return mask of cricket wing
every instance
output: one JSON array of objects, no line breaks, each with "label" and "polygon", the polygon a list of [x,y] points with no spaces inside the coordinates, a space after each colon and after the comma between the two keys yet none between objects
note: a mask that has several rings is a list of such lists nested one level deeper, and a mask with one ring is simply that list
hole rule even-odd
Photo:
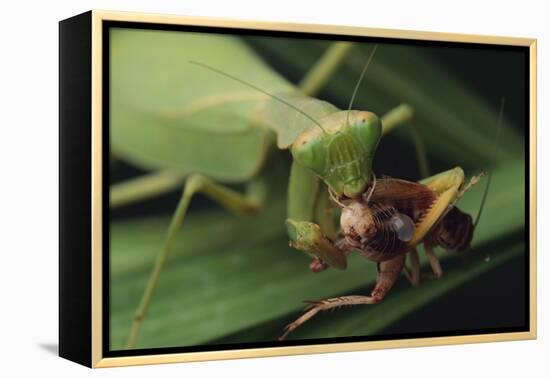
[{"label": "cricket wing", "polygon": [[398,211],[408,216],[416,223],[420,222],[425,215],[435,202],[438,196],[437,193],[426,186],[415,182],[392,178],[377,179],[375,189],[372,195],[371,200],[377,203],[395,208]]}]

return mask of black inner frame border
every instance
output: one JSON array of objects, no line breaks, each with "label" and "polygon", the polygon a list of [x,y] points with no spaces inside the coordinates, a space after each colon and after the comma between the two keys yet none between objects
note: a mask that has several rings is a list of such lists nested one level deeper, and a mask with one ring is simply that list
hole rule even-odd
[{"label": "black inner frame border", "polygon": [[[118,21],[102,21],[102,105],[103,109],[102,120],[103,133],[102,170],[103,181],[102,196],[102,209],[103,213],[102,226],[103,237],[102,244],[102,325],[102,357],[116,357],[214,351],[314,345],[322,344],[327,345],[348,342],[356,342],[413,339],[520,332],[528,332],[530,328],[530,195],[530,130],[533,125],[530,124],[530,91],[531,87],[530,76],[530,48],[526,46],[518,46],[461,42],[427,41],[396,38],[355,36],[314,33],[220,27],[164,24],[154,23]],[[185,346],[177,347],[147,348],[127,350],[110,350],[110,299],[109,295],[110,283],[110,219],[109,196],[110,168],[109,162],[111,146],[110,141],[109,109],[110,79],[110,29],[114,27],[136,29],[245,35],[322,40],[363,42],[393,44],[404,43],[412,45],[466,47],[472,49],[498,49],[523,52],[525,57],[525,81],[526,85],[525,102],[525,124],[530,126],[525,129],[525,219],[524,240],[526,248],[525,279],[526,301],[525,316],[526,322],[525,326],[457,331],[441,331],[401,334],[397,336],[387,335],[343,337],[320,339],[292,340],[230,344]]]}]

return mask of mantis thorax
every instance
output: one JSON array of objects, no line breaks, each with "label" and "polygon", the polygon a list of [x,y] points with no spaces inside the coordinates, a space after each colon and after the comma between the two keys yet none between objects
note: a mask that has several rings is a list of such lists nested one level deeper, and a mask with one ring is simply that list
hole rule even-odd
[{"label": "mantis thorax", "polygon": [[363,111],[340,111],[319,120],[324,130],[316,127],[308,129],[300,135],[292,145],[291,150],[293,156],[297,162],[313,170],[329,187],[338,197],[343,195],[350,198],[358,197],[364,192],[372,177],[372,164],[375,151],[381,136],[382,127],[379,119],[374,113]]}]

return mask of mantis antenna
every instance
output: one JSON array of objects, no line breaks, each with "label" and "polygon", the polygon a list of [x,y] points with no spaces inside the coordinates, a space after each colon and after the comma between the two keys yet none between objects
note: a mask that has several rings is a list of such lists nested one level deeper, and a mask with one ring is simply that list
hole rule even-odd
[{"label": "mantis antenna", "polygon": [[369,66],[371,61],[373,58],[376,51],[378,47],[378,44],[375,44],[375,45],[369,56],[365,65],[357,82],[351,97],[350,102],[348,107],[348,111],[347,115],[346,124],[349,124],[349,115],[355,99],[357,93],[360,85]]},{"label": "mantis antenna", "polygon": [[[479,210],[473,225],[474,229],[476,228],[481,216],[488,193],[491,182],[492,176],[492,169],[488,173],[487,181],[482,198]],[[502,128],[502,121],[504,109],[505,102],[505,98],[503,97],[500,102],[500,106],[497,124],[497,133],[495,141],[495,152],[499,151],[498,141],[499,141]],[[493,163],[493,169],[495,164]]]},{"label": "mantis antenna", "polygon": [[195,61],[190,60],[189,63],[202,67],[236,81],[240,83],[258,91],[274,99],[296,111],[304,116],[310,120],[323,131],[324,134],[327,134],[325,130],[319,122],[299,108],[293,105],[279,97],[264,90],[252,84],[245,81],[225,72],[203,63]]}]

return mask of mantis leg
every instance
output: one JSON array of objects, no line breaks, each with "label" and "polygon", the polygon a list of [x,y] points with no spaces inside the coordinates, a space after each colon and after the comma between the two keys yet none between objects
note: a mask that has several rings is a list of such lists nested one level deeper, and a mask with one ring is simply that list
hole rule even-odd
[{"label": "mantis leg", "polygon": [[197,193],[202,193],[220,204],[232,212],[241,215],[249,215],[255,213],[262,205],[266,193],[265,186],[260,178],[251,182],[245,195],[216,183],[205,177],[200,175],[191,175],[187,180],[176,210],[173,215],[165,238],[164,244],[157,257],[145,290],[134,317],[126,347],[131,348],[135,345],[143,319],[146,315],[150,305],[162,271],[171,252],[177,235],[183,224],[192,197]]},{"label": "mantis leg", "polygon": [[346,257],[345,252],[341,250],[327,237],[322,233],[318,224],[306,221],[297,221],[290,219],[286,219],[287,229],[290,239],[290,246],[308,253],[316,260],[310,265],[310,269],[315,272],[323,270],[329,267],[333,267],[344,270],[347,266]]},{"label": "mantis leg", "polygon": [[443,218],[446,214],[464,194],[468,190],[477,183],[484,174],[483,171],[478,175],[472,177],[468,183],[464,186],[464,171],[459,167],[443,172],[423,180],[419,182],[427,186],[438,194],[438,198],[417,226],[414,236],[410,243],[413,247],[424,239],[424,237],[439,220]]},{"label": "mantis leg", "polygon": [[370,296],[351,295],[326,299],[319,301],[312,301],[310,306],[306,309],[306,312],[293,322],[286,326],[284,332],[278,340],[284,340],[289,333],[293,331],[320,312],[345,306],[371,304],[375,304],[383,300],[398,278],[404,266],[406,255],[404,254],[389,260],[378,263],[378,275],[376,284]]},{"label": "mantis leg", "polygon": [[309,96],[315,96],[326,83],[354,45],[352,42],[334,42],[327,50],[319,60],[300,81],[299,87],[303,93]]},{"label": "mantis leg", "polygon": [[383,134],[385,134],[391,131],[396,127],[407,124],[411,126],[411,135],[415,149],[421,177],[428,177],[430,173],[429,165],[425,147],[417,128],[413,109],[409,104],[401,104],[382,116]]},{"label": "mantis leg", "polygon": [[151,173],[119,183],[112,185],[110,191],[110,208],[116,208],[162,194],[181,186],[185,180],[185,176],[170,170],[162,170]]},{"label": "mantis leg", "polygon": [[443,172],[423,180],[419,182],[425,185],[436,192],[438,196],[435,202],[423,217],[420,223],[418,223],[413,238],[410,243],[411,247],[415,246],[423,240],[426,235],[431,229],[446,213],[454,204],[461,187],[464,181],[464,171],[459,167]]},{"label": "mantis leg", "polygon": [[[321,196],[326,195],[326,190],[321,184],[317,176],[308,169],[293,162],[289,181],[288,204],[286,224],[291,246],[308,253],[315,259],[310,268],[314,271],[320,271],[329,266],[341,269],[346,269],[346,257],[344,252],[336,246],[326,233],[333,233],[329,225],[331,221],[329,211],[318,211],[319,200],[327,200]],[[323,227],[314,222],[317,218]]]}]

